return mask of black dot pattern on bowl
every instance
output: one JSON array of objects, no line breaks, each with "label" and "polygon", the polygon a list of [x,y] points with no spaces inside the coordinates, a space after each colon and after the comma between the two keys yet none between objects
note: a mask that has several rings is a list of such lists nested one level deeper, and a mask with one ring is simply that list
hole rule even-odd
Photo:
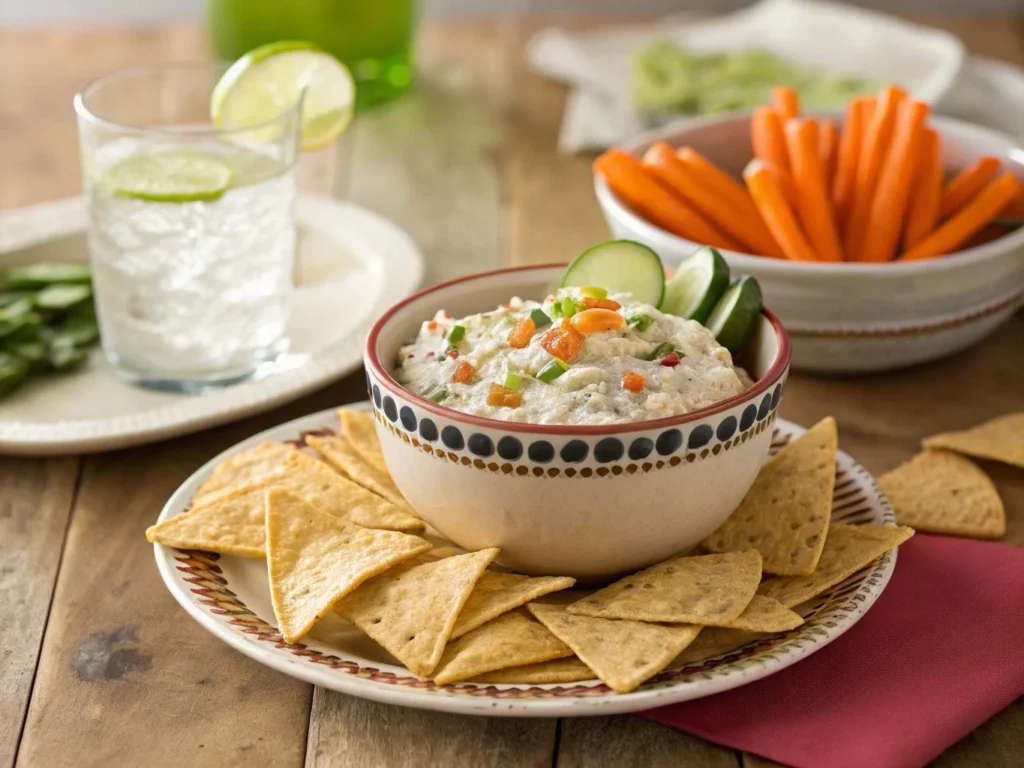
[{"label": "black dot pattern on bowl", "polygon": [[744,432],[752,426],[757,416],[757,407],[752,404],[745,408],[741,416],[739,428]]},{"label": "black dot pattern on bowl", "polygon": [[490,457],[494,452],[494,444],[490,437],[483,434],[475,433],[469,437],[467,444],[469,451],[475,455],[483,458]]},{"label": "black dot pattern on bowl", "polygon": [[417,425],[417,419],[412,409],[407,406],[403,406],[400,410],[400,419],[405,429],[411,432],[415,432]]},{"label": "black dot pattern on bowl", "polygon": [[585,461],[589,452],[589,447],[587,443],[581,440],[571,440],[562,447],[560,454],[562,461],[569,463],[577,463]]},{"label": "black dot pattern on bowl", "polygon": [[660,434],[657,439],[655,445],[657,452],[664,457],[677,451],[682,446],[683,438],[682,432],[677,429],[670,429]]},{"label": "black dot pattern on bowl", "polygon": [[430,418],[425,418],[420,421],[419,428],[419,433],[422,439],[429,442],[433,442],[437,441],[439,436],[437,428],[434,422]]},{"label": "black dot pattern on bowl", "polygon": [[372,393],[373,399],[375,406],[379,409],[381,406],[381,396],[379,387],[377,385],[373,385],[372,389]]},{"label": "black dot pattern on bowl", "polygon": [[544,464],[548,463],[553,460],[555,453],[554,448],[550,442],[544,441],[538,441],[531,444],[528,449],[528,455],[531,460],[537,463]]},{"label": "black dot pattern on bowl", "polygon": [[616,461],[623,457],[625,450],[623,443],[618,438],[609,437],[601,440],[594,446],[594,457],[600,463],[606,463]]},{"label": "black dot pattern on bowl", "polygon": [[635,460],[641,460],[647,458],[654,449],[654,442],[648,438],[642,437],[634,440],[630,446],[628,453],[630,459]]},{"label": "black dot pattern on bowl", "polygon": [[771,409],[773,410],[777,408],[781,399],[783,388],[781,382],[775,389],[772,394],[771,405]]},{"label": "black dot pattern on bowl", "polygon": [[717,428],[716,433],[717,438],[721,441],[729,440],[735,432],[737,427],[737,419],[733,416],[729,416],[720,423]]},{"label": "black dot pattern on bowl", "polygon": [[504,436],[497,442],[497,453],[503,459],[510,461],[521,459],[523,452],[522,444],[518,439],[511,436]]},{"label": "black dot pattern on bowl", "polygon": [[383,410],[387,418],[393,423],[397,422],[398,416],[397,407],[395,401],[389,396],[384,396],[383,401]]},{"label": "black dot pattern on bowl", "polygon": [[714,434],[712,428],[708,425],[699,425],[690,433],[688,441],[688,449],[695,449],[706,445],[710,441]]},{"label": "black dot pattern on bowl", "polygon": [[766,394],[760,404],[757,415],[757,420],[760,421],[764,420],[768,415],[771,409],[772,397],[770,394]]},{"label": "black dot pattern on bowl", "polygon": [[455,427],[450,425],[443,428],[441,432],[441,439],[443,444],[452,451],[461,450],[465,447],[465,442],[461,431]]}]

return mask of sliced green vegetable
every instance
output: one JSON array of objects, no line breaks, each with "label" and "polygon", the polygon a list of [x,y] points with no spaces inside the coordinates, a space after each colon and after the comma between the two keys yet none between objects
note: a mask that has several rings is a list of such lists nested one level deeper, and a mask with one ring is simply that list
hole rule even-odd
[{"label": "sliced green vegetable", "polygon": [[87,284],[91,283],[91,274],[88,265],[80,264],[52,262],[48,263],[44,262],[23,267],[13,267],[7,270],[5,285],[8,290],[37,290],[55,283],[68,283]]},{"label": "sliced green vegetable", "polygon": [[440,403],[448,397],[448,391],[444,389],[441,389],[436,391],[427,398],[434,403]]},{"label": "sliced green vegetable", "polygon": [[576,302],[570,297],[564,297],[561,303],[561,315],[567,318],[573,316],[577,310]]},{"label": "sliced green vegetable", "polygon": [[629,325],[635,326],[639,332],[645,332],[654,322],[653,318],[646,314],[642,313],[628,317],[626,322]]},{"label": "sliced green vegetable", "polygon": [[673,343],[669,342],[662,342],[653,349],[653,350],[645,359],[649,361],[659,360],[675,351],[675,347]]},{"label": "sliced green vegetable", "polygon": [[34,306],[32,298],[23,298],[9,304],[0,310],[0,322],[15,320],[28,315],[32,313]]},{"label": "sliced green vegetable", "polygon": [[538,380],[549,383],[562,375],[569,370],[569,365],[560,359],[553,357],[538,373],[536,377]]},{"label": "sliced green vegetable", "polygon": [[562,315],[562,301],[555,301],[552,306],[551,310],[551,314],[553,318],[560,318]]},{"label": "sliced green vegetable", "polygon": [[54,284],[43,289],[35,296],[35,303],[40,309],[57,310],[65,310],[86,300],[92,295],[91,287],[87,285],[63,284]]},{"label": "sliced green vegetable", "polygon": [[32,300],[34,294],[29,291],[0,291],[0,310],[23,300]]},{"label": "sliced green vegetable", "polygon": [[466,331],[465,327],[460,325],[454,325],[451,329],[448,335],[448,341],[451,346],[456,346],[462,341],[465,335]]},{"label": "sliced green vegetable", "polygon": [[58,336],[66,337],[74,344],[78,346],[87,346],[99,340],[99,329],[95,315],[90,312],[71,313],[61,322],[55,326]]},{"label": "sliced green vegetable", "polygon": [[6,350],[29,362],[35,367],[44,363],[48,360],[48,346],[46,342],[37,338],[20,341],[8,339],[5,342],[4,346]]},{"label": "sliced green vegetable", "polygon": [[635,300],[657,307],[662,303],[665,287],[664,267],[658,255],[651,249],[637,242],[626,240],[613,240],[595,246],[585,251],[570,264],[563,277],[561,287],[591,286],[598,285],[613,293],[630,293]]},{"label": "sliced green vegetable", "polygon": [[514,391],[518,391],[521,385],[523,380],[521,375],[517,373],[509,371],[506,375],[504,382],[504,387]]},{"label": "sliced green vegetable", "polygon": [[18,388],[28,375],[32,364],[18,356],[7,352],[0,352],[0,397],[6,396]]},{"label": "sliced green vegetable", "polygon": [[538,308],[531,311],[530,316],[534,323],[536,328],[540,329],[549,325],[552,323],[552,319],[541,309]]},{"label": "sliced green vegetable", "polygon": [[607,290],[603,288],[595,286],[581,286],[580,291],[581,295],[588,298],[601,299],[607,298],[608,294]]},{"label": "sliced green vegetable", "polygon": [[745,275],[731,285],[715,306],[705,325],[714,335],[717,341],[735,355],[744,347],[750,338],[759,320],[763,302],[760,286],[755,278]]},{"label": "sliced green vegetable", "polygon": [[667,285],[662,310],[667,313],[704,323],[729,285],[730,273],[728,265],[718,251],[708,246],[699,249],[681,263],[673,278]]}]

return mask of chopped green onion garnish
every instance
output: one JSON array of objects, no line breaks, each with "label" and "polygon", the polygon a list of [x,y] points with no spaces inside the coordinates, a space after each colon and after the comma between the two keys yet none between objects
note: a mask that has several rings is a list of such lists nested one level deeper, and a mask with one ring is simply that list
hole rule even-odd
[{"label": "chopped green onion garnish", "polygon": [[552,358],[538,373],[536,377],[539,381],[550,382],[559,377],[569,370],[569,365],[560,359],[556,358]]},{"label": "chopped green onion garnish", "polygon": [[458,325],[454,325],[451,329],[448,335],[448,341],[451,346],[458,345],[464,338],[466,330],[464,326]]},{"label": "chopped green onion garnish", "polygon": [[607,298],[608,292],[606,289],[594,286],[581,286],[580,291],[581,295],[588,298],[601,299]]},{"label": "chopped green onion garnish", "polygon": [[536,328],[541,328],[551,324],[552,320],[544,311],[538,308],[531,311],[530,316],[534,323]]},{"label": "chopped green onion garnish", "polygon": [[588,307],[582,301],[577,301],[575,304],[575,309],[577,313],[585,311]]},{"label": "chopped green onion garnish", "polygon": [[518,391],[522,383],[522,376],[519,374],[511,371],[506,374],[504,383],[504,387],[514,391]]},{"label": "chopped green onion garnish", "polygon": [[435,392],[428,397],[429,400],[435,403],[440,403],[448,397],[448,392],[444,389],[440,389]]},{"label": "chopped green onion garnish", "polygon": [[567,296],[561,301],[561,313],[563,317],[570,317],[576,313],[577,309],[576,303],[572,298]]},{"label": "chopped green onion garnish", "polygon": [[637,330],[640,332],[646,331],[654,322],[653,318],[646,314],[639,314],[627,317],[627,324],[636,326]]},{"label": "chopped green onion garnish", "polygon": [[557,318],[561,317],[562,312],[561,307],[561,301],[555,301],[551,308],[551,315],[553,318]]},{"label": "chopped green onion garnish", "polygon": [[664,342],[659,344],[646,359],[650,361],[661,359],[675,351],[674,343],[669,342]]}]

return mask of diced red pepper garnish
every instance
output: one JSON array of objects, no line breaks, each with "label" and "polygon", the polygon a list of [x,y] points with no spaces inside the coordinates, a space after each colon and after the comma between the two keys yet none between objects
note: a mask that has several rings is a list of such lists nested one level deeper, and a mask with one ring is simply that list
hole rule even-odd
[{"label": "diced red pepper garnish", "polygon": [[458,351],[454,349],[447,350],[446,356],[451,359],[458,359],[459,355]]},{"label": "diced red pepper garnish", "polygon": [[528,315],[519,320],[508,334],[507,341],[510,346],[518,349],[525,348],[529,343],[536,331],[536,325],[531,317]]},{"label": "diced red pepper garnish", "polygon": [[456,369],[451,378],[450,381],[454,383],[467,383],[472,379],[476,372],[476,370],[473,365],[466,361],[462,361]]},{"label": "diced red pepper garnish", "polygon": [[587,334],[622,328],[626,324],[623,316],[612,310],[604,308],[595,308],[593,309],[586,309],[573,315],[571,319],[572,327],[581,333]]},{"label": "diced red pepper garnish", "polygon": [[553,356],[567,363],[571,362],[579,353],[584,343],[585,339],[582,333],[575,329],[569,320],[563,320],[561,325],[547,332],[541,342],[541,346]]},{"label": "diced red pepper garnish", "polygon": [[503,407],[516,408],[521,406],[522,398],[522,393],[505,387],[493,382],[490,386],[488,396],[486,401],[488,405],[499,407]]},{"label": "diced red pepper garnish", "polygon": [[636,393],[640,392],[644,389],[645,383],[645,376],[632,371],[628,371],[623,375],[622,382],[623,389]]},{"label": "diced red pepper garnish", "polygon": [[452,315],[447,312],[443,312],[443,317],[447,319],[452,319]]},{"label": "diced red pepper garnish", "polygon": [[427,327],[429,331],[434,331],[437,329],[438,325],[437,321],[431,321],[427,323]]},{"label": "diced red pepper garnish", "polygon": [[433,351],[428,351],[425,356],[427,357],[431,357],[435,356],[435,352]]},{"label": "diced red pepper garnish", "polygon": [[582,303],[589,309],[596,309],[594,308],[605,309],[615,311],[621,308],[621,304],[613,300],[605,298],[583,298]]},{"label": "diced red pepper garnish", "polygon": [[680,362],[680,358],[678,354],[673,352],[668,355],[660,360],[659,365],[667,367],[674,367],[678,366]]}]

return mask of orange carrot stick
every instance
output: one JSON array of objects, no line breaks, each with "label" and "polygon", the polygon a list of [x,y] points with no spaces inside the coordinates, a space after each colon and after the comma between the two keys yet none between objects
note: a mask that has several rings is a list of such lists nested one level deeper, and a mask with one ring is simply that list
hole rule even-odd
[{"label": "orange carrot stick", "polygon": [[756,208],[748,192],[744,186],[712,163],[691,147],[684,146],[676,150],[676,156],[700,182],[704,186],[731,205],[742,210],[746,213],[756,213]]},{"label": "orange carrot stick", "polygon": [[1001,216],[1008,219],[1024,219],[1024,192],[1016,198],[1001,212]]},{"label": "orange carrot stick", "polygon": [[616,149],[610,149],[595,160],[594,171],[604,177],[611,188],[632,208],[640,215],[661,228],[688,240],[729,250],[743,250],[737,242],[718,231],[696,211],[652,177],[636,157]]},{"label": "orange carrot stick", "polygon": [[819,150],[825,178],[826,188],[831,191],[832,183],[836,172],[839,139],[836,123],[832,120],[821,120],[819,128]]},{"label": "orange carrot stick", "polygon": [[962,245],[999,215],[1018,195],[1024,194],[1024,188],[1010,172],[1004,172],[994,180],[937,229],[917,245],[903,254],[900,261],[913,261],[933,258],[950,253]]},{"label": "orange carrot stick", "polygon": [[859,260],[862,241],[867,229],[872,200],[882,165],[887,153],[900,105],[906,100],[906,91],[896,86],[888,86],[882,90],[870,122],[866,129],[859,157],[852,202],[846,224],[844,244],[847,258],[852,261]]},{"label": "orange carrot stick", "polygon": [[788,171],[790,167],[781,120],[778,114],[772,109],[768,107],[756,107],[752,116],[752,140],[755,157],[770,165]]},{"label": "orange carrot stick", "polygon": [[813,262],[817,260],[813,250],[803,234],[779,184],[771,169],[762,161],[755,159],[748,164],[743,175],[751,194],[769,229],[787,257],[792,260]]},{"label": "orange carrot stick", "polygon": [[859,97],[851,100],[848,105],[841,135],[835,176],[832,186],[832,199],[839,230],[845,233],[845,224],[852,201],[859,156],[866,128],[874,109],[875,101],[874,97]]},{"label": "orange carrot stick", "polygon": [[797,93],[793,88],[786,86],[774,86],[771,91],[771,103],[773,108],[784,123],[799,116],[799,98]]},{"label": "orange carrot stick", "polygon": [[942,182],[943,174],[940,137],[935,129],[925,128],[922,138],[921,157],[914,184],[916,191],[911,195],[903,240],[903,249],[909,249],[916,245],[934,230],[939,220],[939,210],[942,191]]},{"label": "orange carrot stick", "polygon": [[993,178],[1000,168],[1000,162],[997,158],[990,156],[983,156],[970,166],[962,170],[944,186],[940,207],[940,217],[945,219],[961,207],[976,194]]},{"label": "orange carrot stick", "polygon": [[786,125],[787,143],[797,198],[795,207],[802,227],[819,260],[833,262],[842,261],[843,257],[828,196],[820,153],[819,129],[816,121],[809,119],[792,119]]},{"label": "orange carrot stick", "polygon": [[752,218],[743,210],[733,206],[702,184],[700,178],[691,172],[688,166],[681,161],[669,145],[663,142],[656,142],[648,149],[643,158],[643,164],[659,180],[693,206],[721,231],[740,242],[745,253],[783,257],[782,252],[757,214]]},{"label": "orange carrot stick", "polygon": [[928,105],[918,101],[908,101],[901,105],[893,135],[872,201],[867,234],[863,237],[860,260],[876,263],[890,261],[896,256],[909,198],[921,155],[921,142],[929,109]]}]

